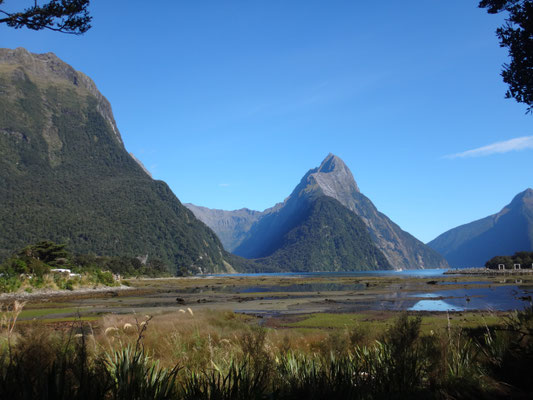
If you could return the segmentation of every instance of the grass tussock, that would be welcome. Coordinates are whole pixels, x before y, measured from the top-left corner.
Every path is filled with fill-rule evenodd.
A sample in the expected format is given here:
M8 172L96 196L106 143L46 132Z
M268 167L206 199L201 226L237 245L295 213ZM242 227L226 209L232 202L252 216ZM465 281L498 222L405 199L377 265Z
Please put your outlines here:
M250 318L229 312L195 312L186 308L175 314L154 317L146 316L105 317L98 329L81 322L73 324L71 329L54 331L39 324L15 328L16 317L23 307L19 304L3 312L0 340L0 398L21 399L42 398L75 399L243 399L463 399L530 398L533 392L529 369L533 363L533 308L510 314L501 327L474 329L457 328L450 322L447 329L426 334L421 332L421 319L402 314L385 331L373 338L364 330L351 328L341 332L305 335L298 333L267 330L250 322Z

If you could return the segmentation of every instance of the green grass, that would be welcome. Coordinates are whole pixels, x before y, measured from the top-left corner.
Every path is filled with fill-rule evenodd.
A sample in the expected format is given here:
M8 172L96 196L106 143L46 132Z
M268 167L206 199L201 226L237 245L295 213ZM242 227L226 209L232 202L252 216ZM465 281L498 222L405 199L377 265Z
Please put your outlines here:
M28 319L39 318L45 317L49 315L62 314L69 314L74 313L82 309L70 307L65 308L48 308L30 309L26 309L22 311L19 317L21 319Z
M364 317L364 314L343 314L321 313L315 313L317 314L312 314L303 320L288 324L289 327L310 328L322 329L327 328L340 328L353 327L359 325Z
M69 317L51 318L39 319L39 322L50 324L56 323L67 322L92 322L97 321L102 318L100 316L89 315L85 316L78 317L78 316L73 317ZM21 320L16 323L21 324L30 324L36 321L32 320Z
M343 314L329 313L316 313L305 316L302 320L285 324L284 327L293 328L303 328L308 332L313 330L332 329L349 329L357 327L361 327L367 329L371 332L379 333L384 331L392 324L392 313L388 313L381 315L376 312L366 312L364 313ZM476 328L480 327L500 325L503 321L502 317L498 314L494 314L474 312L464 313L450 313L450 323L451 327L462 328ZM422 315L421 330L424 333L448 328L448 318L445 312L440 314Z

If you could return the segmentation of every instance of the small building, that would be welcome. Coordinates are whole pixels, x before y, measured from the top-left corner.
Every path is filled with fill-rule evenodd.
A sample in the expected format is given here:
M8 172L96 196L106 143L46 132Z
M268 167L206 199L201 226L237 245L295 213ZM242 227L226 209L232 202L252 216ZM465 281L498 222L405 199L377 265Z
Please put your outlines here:
M505 270L505 264L498 264L498 270Z
M54 269L51 269L50 271L51 273L68 274L69 277L77 277L81 276L80 274L72 273L70 269L67 269L58 268Z
M521 264L514 264L514 269L517 270L517 269L520 270L521 268Z
M50 272L53 273L66 273L70 274L71 272L71 270L69 269L55 268L57 269L51 269Z

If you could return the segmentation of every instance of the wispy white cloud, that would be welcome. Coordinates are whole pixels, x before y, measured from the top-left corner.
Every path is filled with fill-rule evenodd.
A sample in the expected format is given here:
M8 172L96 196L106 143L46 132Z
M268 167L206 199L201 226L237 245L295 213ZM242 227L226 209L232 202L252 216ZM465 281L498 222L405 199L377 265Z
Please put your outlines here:
M486 156L494 154L498 154L529 149L533 149L533 136L526 136L512 139L505 141L498 142L481 147L462 152L444 156L444 158L452 159L459 158L477 157Z
M228 183L219 183L218 186L221 187L228 187L231 185Z

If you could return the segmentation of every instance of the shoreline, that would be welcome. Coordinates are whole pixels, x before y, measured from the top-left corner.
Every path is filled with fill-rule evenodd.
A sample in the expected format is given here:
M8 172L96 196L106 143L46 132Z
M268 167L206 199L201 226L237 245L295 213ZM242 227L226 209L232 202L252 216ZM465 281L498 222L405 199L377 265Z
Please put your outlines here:
M498 270L486 268L459 268L457 269L451 269L444 272L444 275L458 275L456 274L465 275L495 275L499 276L512 275L533 275L533 269L514 269Z
M89 288L81 288L73 290L63 290L41 289L35 291L31 293L25 292L4 293L0 294L0 302L19 300L30 300L51 298L58 297L66 297L84 295L100 294L116 292L116 291L135 290L135 287L121 285L115 287L105 286L107 287Z

